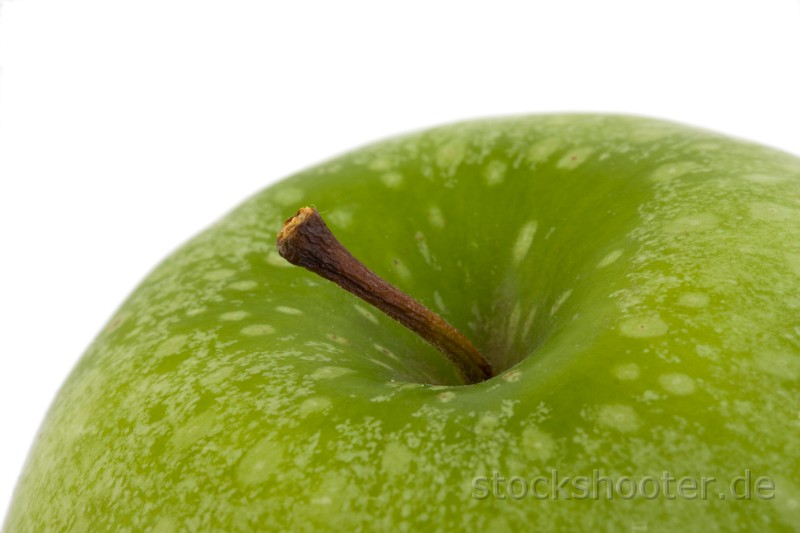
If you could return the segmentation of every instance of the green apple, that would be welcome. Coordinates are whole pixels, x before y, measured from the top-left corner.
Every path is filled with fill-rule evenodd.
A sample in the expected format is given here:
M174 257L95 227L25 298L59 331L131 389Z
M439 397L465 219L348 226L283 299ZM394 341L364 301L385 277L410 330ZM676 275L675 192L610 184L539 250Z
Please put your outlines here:
M793 530L800 522L800 159L779 151L682 125L626 116L547 115L466 122L381 142L307 170L261 192L182 247L151 273L100 333L54 400L21 476L5 525L7 532L60 531L437 530ZM420 337L328 281L282 260L274 246L282 222L304 204L316 206L341 242L375 272L440 315L467 336L494 368L494 378L466 386L449 360Z

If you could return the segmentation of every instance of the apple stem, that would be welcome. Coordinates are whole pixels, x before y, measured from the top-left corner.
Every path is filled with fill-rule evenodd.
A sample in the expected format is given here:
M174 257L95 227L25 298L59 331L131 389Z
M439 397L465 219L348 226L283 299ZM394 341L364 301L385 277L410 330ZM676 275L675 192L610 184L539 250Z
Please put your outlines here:
M492 367L474 346L468 338L441 317L375 274L359 261L336 239L316 209L305 206L284 223L282 230L278 233L277 246L279 254L289 262L315 273L337 284L344 289L377 308L419 335L442 352L455 366L466 384L478 383L493 376Z

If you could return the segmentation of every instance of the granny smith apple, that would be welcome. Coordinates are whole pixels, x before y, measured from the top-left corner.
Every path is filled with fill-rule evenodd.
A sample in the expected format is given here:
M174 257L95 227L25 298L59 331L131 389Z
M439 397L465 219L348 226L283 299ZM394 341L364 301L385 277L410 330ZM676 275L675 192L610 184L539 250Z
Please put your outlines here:
M81 359L52 404L22 473L5 525L5 531L137 531L384 530L388 531L527 530L794 530L800 520L800 159L776 150L686 126L634 116L546 115L465 122L381 142L302 172L259 193L163 261L120 308ZM329 281L283 260L274 241L283 221L308 204L317 208L333 233L355 258L459 330L491 365L491 377L468 385L454 363L421 337Z

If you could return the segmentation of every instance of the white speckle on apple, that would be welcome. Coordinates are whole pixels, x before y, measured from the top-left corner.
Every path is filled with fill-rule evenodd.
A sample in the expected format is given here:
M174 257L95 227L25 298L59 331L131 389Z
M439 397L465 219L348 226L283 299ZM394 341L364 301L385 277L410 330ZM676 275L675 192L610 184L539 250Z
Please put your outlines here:
M601 406L597 414L597 423L603 426L615 429L624 433L636 431L640 425L640 421L638 416L633 408L627 405L615 404Z
M636 316L622 320L619 325L619 330L621 334L628 337L639 338L656 337L666 334L669 329L668 325L663 321L658 313L652 313L644 315Z
M187 310L186 312L187 316L195 316L203 313L207 311L207 307L203 306L199 306L199 307L192 308Z
M455 399L456 395L454 392L450 391L446 391L438 394L438 399L443 403L447 403Z
M277 250L270 250L267 254L266 258L266 262L273 266L285 268L291 268L294 266L282 257L280 255Z
M330 398L319 396L321 397L310 397L303 401L298 409L298 414L304 418L312 414L323 413L329 410L332 404Z
M556 449L556 443L552 437L547 433L532 425L525 428L522 433L521 440L522 451L528 458L542 462L550 460Z
M523 340L527 338L533 325L537 311L537 307L533 306L529 311L525 321L523 325L522 336Z
M532 168L538 164L546 162L562 145L562 140L558 138L546 138L531 145L528 149L526 154L526 158Z
M438 206L430 206L428 210L428 219L430 224L434 227L440 229L444 228L445 224L444 216L441 210Z
M618 365L614 370L614 374L619 380L624 381L632 381L638 379L640 375L640 370L639 366L635 363L627 363L629 364Z
M695 391L696 387L694 379L682 373L673 373L669 374L662 374L658 379L660 385L668 392L675 395L682 396L691 394Z
M235 275L237 271L230 269L219 269L208 272L203 276L205 280L212 281L216 281L226 279L231 277Z
M246 336L263 336L272 334L275 332L275 328L273 326L266 324L252 324L245 327L241 329L241 333Z
M186 448L194 444L201 439L220 432L225 426L219 418L219 413L212 409L207 409L176 427L171 440L176 449L181 450Z
M777 222L797 221L800 220L800 210L792 207L770 202L755 202L750 204L750 210L752 218L760 221Z
M383 174L380 179L384 184L387 187L391 189L398 189L402 184L403 180L403 176L401 173L394 171Z
M374 348L384 355L393 359L397 361L401 360L392 352L388 349L376 343L377 344L373 344Z
M530 221L523 225L519 232L512 250L512 261L515 266L519 266L528 253L533 242L538 225L536 221Z
M800 253L788 253L786 257L792 271L796 274L800 276Z
M238 321L242 320L250 314L246 311L240 310L238 311L232 311L224 313L219 316L219 319L223 321Z
M744 180L759 184L767 184L780 183L786 181L786 177L782 176L762 174L750 174L742 176Z
M550 313L551 316L554 316L565 301L569 298L572 293L572 288L565 291L557 298L552 307Z
M354 304L354 308L360 315L374 324L378 324L379 322L376 316L370 311L362 306L358 304Z
M172 355L182 350L188 339L188 335L176 335L166 340L159 345L154 354L154 357L159 358Z
M269 437L265 437L245 453L238 466L236 476L238 481L245 485L260 485L269 481L279 470L284 454L284 446L280 443L275 441Z
M392 441L387 443L382 456L381 462L382 470L391 476L398 475L407 475L410 464L414 456L407 446L399 442Z
M353 222L353 212L349 209L337 208L326 214L325 215L326 220L335 228L349 228Z
M492 160L484 168L483 175L487 185L492 186L500 184L504 181L507 167L506 163L498 160Z
M623 249L618 249L609 253L598 262L597 268L602 268L610 265L615 262L621 257L623 253Z
M681 295L676 302L680 306L692 308L699 308L706 307L709 303L710 300L707 294L700 292L688 292Z
M652 180L660 182L667 182L683 176L687 174L701 172L707 169L700 164L692 161L685 161L681 162L678 162L666 164L655 170L650 176Z
M456 138L445 144L438 149L436 155L436 162L442 171L443 175L448 176L452 176L456 171L458 167L461 163L467 151L466 141Z
M325 336L330 340L342 345L348 345L350 341L346 338L336 334L330 333Z
M419 251L426 263L427 264L433 266L433 259L430 252L427 242L423 233L418 231L415 235L415 239Z
M718 225L719 221L718 217L709 213L700 213L678 218L667 225L665 229L668 233L676 234L681 233L690 233L710 230Z
M391 366L383 362L373 358L368 358L368 360L380 366L393 372L395 372L395 369Z
M248 291L254 289L258 286L258 282L251 280L240 280L242 281L237 281L230 284L228 286L229 289L240 291ZM284 260L284 262L289 263Z
M299 309L287 306L278 306L274 308L277 312L288 315L299 315L304 312Z
M789 353L772 351L768 352L760 353L755 357L754 363L756 368L781 380L797 380L800 376L800 357Z
M411 278L411 273L409 269L399 258L394 257L391 262L394 270L398 277L402 278L403 280L407 280Z
M316 369L314 372L310 374L310 378L316 380L320 380L335 379L345 375L354 373L355 371L349 368L333 366L324 366Z
M277 203L283 206L290 206L295 207L302 199L304 195L304 191L302 189L295 187L282 187L274 193L273 197Z
M557 168L569 170L575 169L584 163L591 155L596 150L591 147L583 147L570 151L559 160L556 164Z
M446 314L448 311L446 306L441 295L438 291L434 291L433 296L435 304L440 311L442 313Z
M513 369L508 371L501 375L501 379L507 382L518 382L522 374L521 370L517 369Z
M475 425L474 432L479 435L483 435L487 436L492 434L498 426L500 421L496 415L489 413L482 416Z

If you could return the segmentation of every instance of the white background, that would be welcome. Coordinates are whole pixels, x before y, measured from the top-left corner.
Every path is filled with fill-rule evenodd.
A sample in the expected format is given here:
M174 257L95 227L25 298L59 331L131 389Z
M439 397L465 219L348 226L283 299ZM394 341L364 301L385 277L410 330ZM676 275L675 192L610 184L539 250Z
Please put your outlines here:
M619 111L657 116L700 125L800 153L800 4L798 0L464 1L262 1L0 0L0 348L0 523L28 449L53 395L94 335L145 274L172 249L263 186L321 160L377 138L438 123L477 116L542 111Z

